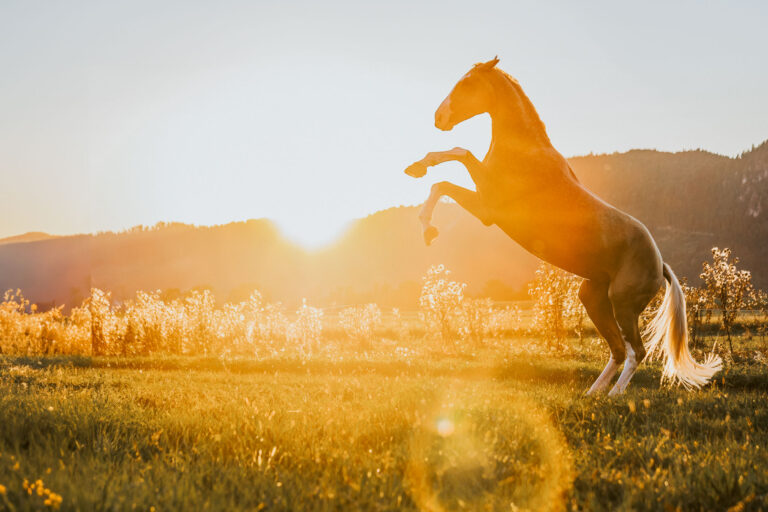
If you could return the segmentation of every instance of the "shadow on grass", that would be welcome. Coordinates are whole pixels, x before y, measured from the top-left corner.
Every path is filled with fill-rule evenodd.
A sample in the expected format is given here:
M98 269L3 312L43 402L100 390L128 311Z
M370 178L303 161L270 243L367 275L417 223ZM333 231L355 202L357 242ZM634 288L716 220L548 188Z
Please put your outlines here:
M276 373L287 373L303 375L347 375L358 376L367 375L419 377L449 377L463 379L557 383L572 382L587 386L595 380L602 370L602 362L571 359L538 357L514 359L479 361L468 358L447 357L440 359L424 359L377 361L361 359L339 360L274 358L265 360L245 359L231 359L177 356L109 358L78 356L28 357L0 357L0 376L7 367L19 366L36 369L68 368L77 369L183 371L205 371L237 374ZM717 375L714 385L723 389L742 390L768 389L768 374L762 366L733 367ZM661 371L659 363L644 363L633 379L633 384L645 387L658 385Z
M20 366L35 369L62 368L90 368L94 367L94 359L89 356L76 356L46 356L42 357L22 356L0 356L0 371L11 366Z
M236 374L267 373L287 373L303 375L345 375L358 376L367 375L419 377L447 377L476 380L531 381L555 383L588 380L597 376L598 371L579 361L537 359L532 361L520 359L484 363L465 358L455 358L377 361L365 360L324 360L270 359L266 360L183 357L153 357L117 358L63 357L10 357L0 358L0 376L6 368L21 366L39 370L59 368L110 370L198 371L220 372Z

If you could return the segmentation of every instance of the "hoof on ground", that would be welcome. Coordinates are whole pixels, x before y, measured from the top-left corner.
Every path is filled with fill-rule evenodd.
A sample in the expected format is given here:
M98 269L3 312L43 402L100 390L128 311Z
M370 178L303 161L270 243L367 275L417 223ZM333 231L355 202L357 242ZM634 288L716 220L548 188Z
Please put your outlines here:
M425 243L428 247L432 242L438 235L438 230L433 225L424 230L423 234Z
M412 164L406 168L404 172L408 175L415 178L419 178L425 176L427 172L427 166L419 162L415 162L417 163Z

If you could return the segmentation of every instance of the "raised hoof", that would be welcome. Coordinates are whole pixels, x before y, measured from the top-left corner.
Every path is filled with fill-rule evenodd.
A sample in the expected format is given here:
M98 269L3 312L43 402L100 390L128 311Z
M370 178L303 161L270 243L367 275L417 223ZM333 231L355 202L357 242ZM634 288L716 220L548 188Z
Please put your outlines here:
M438 235L438 230L433 225L424 230L423 234L425 243L428 247L432 242Z
M408 175L415 178L419 178L425 176L427 172L427 166L419 162L415 162L417 163L412 164L406 168L404 172Z

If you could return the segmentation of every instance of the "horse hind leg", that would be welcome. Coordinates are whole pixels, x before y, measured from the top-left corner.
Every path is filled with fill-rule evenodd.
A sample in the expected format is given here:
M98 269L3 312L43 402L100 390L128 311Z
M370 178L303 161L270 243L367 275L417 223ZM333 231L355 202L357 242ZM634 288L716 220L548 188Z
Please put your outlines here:
M615 317L618 324L626 346L627 356L623 370L617 382L608 395L612 396L624 393L636 370L645 357L646 351L639 330L638 323L640 314L653 297L660 285L654 280L650 280L646 283L637 283L633 286L627 286L623 289L619 288L616 284L612 285L610 295Z
M609 393L609 397L624 393L635 372L645 356L645 350L642 343L638 327L639 312L632 309L626 309L620 306L615 312L616 318L625 341L626 351L627 355L623 369L616 383Z
M608 285L590 280L584 280L579 291L579 296L590 318L600 334L608 343L611 355L605 368L590 388L586 394L591 394L604 391L610 384L619 367L625 358L625 348L618 325L613 314L613 309L608 294Z
M642 359L637 353L631 343L626 343L626 347L627 357L626 356L624 367L616 383L608 394L610 397L624 393L630 381L634 375ZM630 320L627 320L625 325L627 330L632 329L631 324L632 323L636 324L637 320L635 318L634 322Z

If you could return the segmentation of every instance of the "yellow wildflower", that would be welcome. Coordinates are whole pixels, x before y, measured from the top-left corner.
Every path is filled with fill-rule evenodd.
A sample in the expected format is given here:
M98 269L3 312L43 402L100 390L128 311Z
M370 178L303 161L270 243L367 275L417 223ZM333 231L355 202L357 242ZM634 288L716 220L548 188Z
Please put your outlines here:
M48 490L49 494L48 497L43 504L54 509L58 509L60 506L63 500L62 496Z

